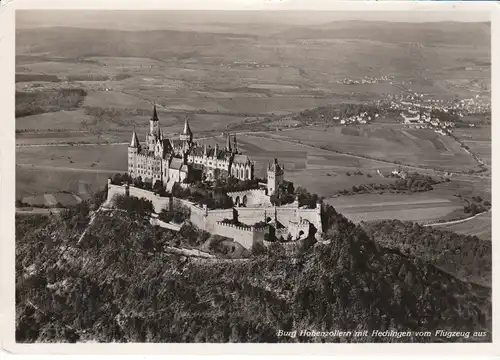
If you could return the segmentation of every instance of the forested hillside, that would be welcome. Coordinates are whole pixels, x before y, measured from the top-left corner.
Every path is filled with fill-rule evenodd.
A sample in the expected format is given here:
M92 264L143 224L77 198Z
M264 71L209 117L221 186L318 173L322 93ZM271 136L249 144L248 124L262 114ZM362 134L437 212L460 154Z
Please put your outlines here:
M474 236L461 235L452 232L435 229L410 222L402 222L398 220L389 220L366 224L363 227L372 238L385 247L398 250L405 254L419 258L455 275L460 279L491 287L492 267L492 251L491 242L484 241Z
M329 206L324 207L325 237L330 240L330 244L318 244L302 251L295 259L278 253L265 254L241 261L216 261L174 256L161 251L163 244L176 241L176 237L191 237L194 233L157 231L143 216L123 211L100 213L80 242L80 235L95 203L50 218L20 217L16 219L16 337L19 342L49 341L154 342L372 342L491 341L491 295L488 289L463 282L437 268L420 256L404 255L397 249L387 249L374 242L362 228L351 223ZM439 329L456 331L488 331L488 336L479 338L407 337L277 337L277 330L303 330L321 331L345 330L391 330L410 331Z

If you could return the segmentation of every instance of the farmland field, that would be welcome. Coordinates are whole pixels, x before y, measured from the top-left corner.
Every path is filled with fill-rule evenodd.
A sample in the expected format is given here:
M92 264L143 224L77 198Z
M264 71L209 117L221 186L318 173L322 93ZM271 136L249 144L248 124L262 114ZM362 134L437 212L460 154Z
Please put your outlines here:
M36 207L41 205L52 206L57 205L55 204L60 204L64 206L69 206L77 204L82 201L78 196L71 194L59 192L58 193L46 194L34 196L30 196L22 198L22 202Z
M419 166L444 168L451 171L462 170L466 168L475 168L477 164L474 159L463 150L458 143L451 138L437 134L430 130L416 130L404 129L403 125L369 125L358 128L334 127L322 127L295 129L281 133L282 137L317 146L323 146L333 150L384 160L399 162Z
M436 226L437 229L448 230L458 233L468 235L474 235L484 240L492 241L492 221L491 212L487 212L478 216L471 220L461 223L451 225L441 226Z
M344 196L328 199L327 203L331 204L338 211L353 222L358 223L362 221L370 221L392 219L397 219L403 221L407 221L424 222L434 220L446 219L449 215L463 207L459 201L445 198L440 198L427 194L415 194L405 195L385 194L381 195L375 194L364 195Z
M478 128L466 129L456 129L454 134L470 148L472 152L482 159L487 164L491 165L492 147L492 141L491 126L485 125Z

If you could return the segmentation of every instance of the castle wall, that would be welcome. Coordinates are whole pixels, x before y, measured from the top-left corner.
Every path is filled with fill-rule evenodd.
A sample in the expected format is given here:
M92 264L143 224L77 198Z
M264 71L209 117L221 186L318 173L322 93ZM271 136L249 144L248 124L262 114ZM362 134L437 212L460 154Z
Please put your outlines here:
M171 206L177 204L185 206L190 209L190 221L199 228L208 232L231 238L240 243L245 247L249 248L256 242L264 242L264 232L236 226L229 224L221 224L220 221L233 218L233 208L225 209L208 210L205 206L201 207L187 200L177 198L161 197L149 191L126 185L113 185L108 180L108 202L116 195L128 195L152 201L155 213L159 213L164 209L171 209ZM240 207L236 208L238 215L238 220L246 225L251 226L258 222L264 221L265 216L273 218L276 214L277 220L287 228L284 232L284 238L290 233L295 238L299 237L299 232L303 231L301 238L306 237L309 232L309 225L305 220L309 221L316 227L318 234L321 234L322 227L321 220L321 209L319 203L316 209L301 209L296 206L272 207L274 206L252 207Z
M253 206L261 204L265 204L271 207L270 197L266 195L266 191L259 189L252 189L252 190L233 192L229 192L228 194L232 199L235 206L238 198L239 198L240 204L243 204L243 198L246 196L247 199L246 206Z
M213 233L218 235L223 236L230 238L239 243L244 247L249 250L251 249L253 245L259 242L263 243L264 239L265 229L257 229L253 227L249 228L239 226L231 224L225 224L217 222L214 227Z

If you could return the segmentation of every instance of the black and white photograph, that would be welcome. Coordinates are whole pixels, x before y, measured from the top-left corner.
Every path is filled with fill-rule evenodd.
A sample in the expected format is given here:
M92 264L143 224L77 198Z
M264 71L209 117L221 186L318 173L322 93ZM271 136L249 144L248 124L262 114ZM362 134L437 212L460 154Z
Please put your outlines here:
M15 281L15 341L19 344L75 343L492 343L492 22L487 11L322 11L152 10L132 10L16 10L15 19L15 177Z

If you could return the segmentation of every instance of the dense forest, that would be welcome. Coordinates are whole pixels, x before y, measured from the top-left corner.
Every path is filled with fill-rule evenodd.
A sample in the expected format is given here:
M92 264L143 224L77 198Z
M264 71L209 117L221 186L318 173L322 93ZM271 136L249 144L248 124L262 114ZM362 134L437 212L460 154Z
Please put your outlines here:
M481 240L475 236L460 235L449 231L444 231L410 222L402 222L398 220L388 220L363 224L363 228L376 242L385 247L398 250L407 255L420 258L454 275L463 280L484 285L491 286L492 266L492 249L491 242Z
M80 106L83 102L87 94L84 89L70 89L47 90L32 92L28 92L16 91L15 108L15 117L17 118L26 116L51 112L55 112L63 110L72 110Z
M370 233L379 239L384 229L374 228L368 232L350 222L329 205L323 205L324 238L330 241L305 247L293 258L282 252L259 252L244 260L211 260L174 255L161 250L165 244L178 243L202 244L208 235L191 230L178 232L160 231L149 223L143 212L117 210L99 213L82 237L93 212L102 200L102 193L98 198L53 217L24 216L16 218L16 335L18 342L78 342L82 341L117 342L394 342L491 341L491 294L488 288L458 280L435 259L422 256L425 251L404 251L394 246L385 247L371 238ZM341 330L370 330L368 337L279 337L276 332L281 329L285 331L297 329L322 331ZM370 337L371 329L407 331L428 330L433 333L431 337ZM487 331L487 337L449 338L433 336L436 329L459 331ZM481 252L475 251L470 256L481 256ZM452 249L460 250L458 241ZM396 235L390 241L397 242Z

